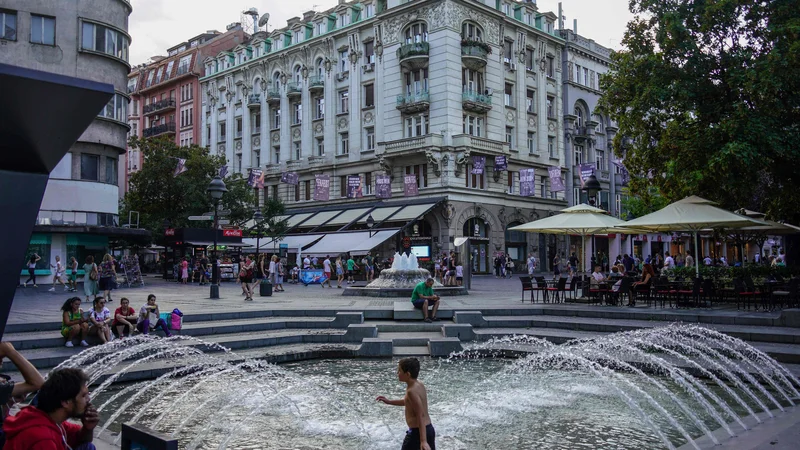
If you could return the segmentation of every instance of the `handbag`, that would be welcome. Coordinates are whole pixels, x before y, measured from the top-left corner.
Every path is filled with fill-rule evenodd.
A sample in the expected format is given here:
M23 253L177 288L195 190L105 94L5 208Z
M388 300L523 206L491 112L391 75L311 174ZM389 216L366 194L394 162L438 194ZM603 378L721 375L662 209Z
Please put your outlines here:
M97 266L95 265L93 265L89 275L90 280L95 281L99 280L98 279L98 275Z

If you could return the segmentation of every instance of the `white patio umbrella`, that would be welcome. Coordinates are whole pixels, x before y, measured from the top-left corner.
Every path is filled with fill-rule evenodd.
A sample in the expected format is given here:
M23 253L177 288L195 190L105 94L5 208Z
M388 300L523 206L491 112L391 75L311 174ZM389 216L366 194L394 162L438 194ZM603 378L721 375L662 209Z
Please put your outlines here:
M715 202L696 196L690 196L669 205L657 211L624 223L620 228L631 228L654 232L691 231L694 235L694 241L696 276L699 277L699 260L697 237L699 231L707 229L722 228L741 228L751 226L762 226L767 225L765 222L734 213L715 206Z
M561 210L561 214L548 217L510 228L509 230L565 235L576 234L581 236L581 260L585 259L584 240L587 235L621 232L633 233L634 230L619 228L625 222L610 215L604 210L585 204L581 204ZM585 268L585 260L580 264Z

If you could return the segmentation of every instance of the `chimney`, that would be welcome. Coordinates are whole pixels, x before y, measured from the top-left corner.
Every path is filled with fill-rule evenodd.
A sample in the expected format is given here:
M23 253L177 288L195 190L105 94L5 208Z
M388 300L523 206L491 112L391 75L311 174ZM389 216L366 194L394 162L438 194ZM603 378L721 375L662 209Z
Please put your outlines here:
M577 19L574 19L573 22L573 30L574 34L578 35L577 26Z
M311 10L304 13L303 14L303 19L301 19L305 22L310 21L316 13L314 10Z

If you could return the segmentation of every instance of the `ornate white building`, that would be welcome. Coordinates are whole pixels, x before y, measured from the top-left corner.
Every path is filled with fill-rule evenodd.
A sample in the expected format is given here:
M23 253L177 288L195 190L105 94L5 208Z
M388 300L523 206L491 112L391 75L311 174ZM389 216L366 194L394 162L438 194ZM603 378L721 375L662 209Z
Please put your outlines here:
M477 272L488 272L495 252L506 252L519 262L530 252L549 262L557 247L555 238L506 231L508 227L545 216L568 206L563 192L551 192L547 167L558 166L566 179L574 160L565 157L561 62L565 41L556 33L554 13L541 13L534 2L443 0L344 2L325 12L310 11L271 32L257 31L248 42L205 60L202 145L227 158L230 171L246 174L252 169L262 169L266 175L260 202L267 194L285 201L292 230L284 241L311 254L362 253L376 248L381 257L410 246L421 255L445 251L470 252ZM330 175L330 200L322 204L313 200L315 174ZM520 196L519 170L535 168L535 196ZM385 173L392 176L392 199L375 199L375 178ZM347 176L360 175L363 198L347 198ZM416 174L419 196L404 198L404 174ZM484 174L472 174L472 156L487 157ZM297 172L299 179L297 186L279 182L282 172ZM499 156L508 158L508 170L494 172L494 159ZM380 233L366 231L366 217L372 217Z

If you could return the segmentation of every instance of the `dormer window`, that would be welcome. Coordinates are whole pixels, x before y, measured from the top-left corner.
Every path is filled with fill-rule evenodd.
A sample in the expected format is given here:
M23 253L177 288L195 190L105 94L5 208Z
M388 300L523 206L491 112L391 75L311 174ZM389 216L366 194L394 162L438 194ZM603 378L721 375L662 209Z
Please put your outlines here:
M283 40L279 37L273 41L274 49L275 50L279 50L283 48Z
M341 12L338 18L338 23L337 28L342 28L349 25L350 23L350 16L349 11Z
M511 4L507 3L503 3L502 6L502 10L505 15L510 16L512 15L511 8Z
M366 4L364 7L364 19L366 19L374 16L375 14L375 8L374 4L370 3L371 4Z
M525 13L524 16L524 22L529 25L532 26L533 26L534 22L533 21L533 14L531 13Z
M546 29L545 31L549 33L553 33L554 27L554 26L553 22L548 20L547 22L546 20Z
M206 66L205 74L206 76L211 75L214 73L213 70L213 63L208 63Z
M293 44L297 44L301 42L303 39L303 32L300 30L293 32Z
M314 27L315 32L315 36L319 36L325 33L327 30L324 22L320 21L321 22L315 22Z

